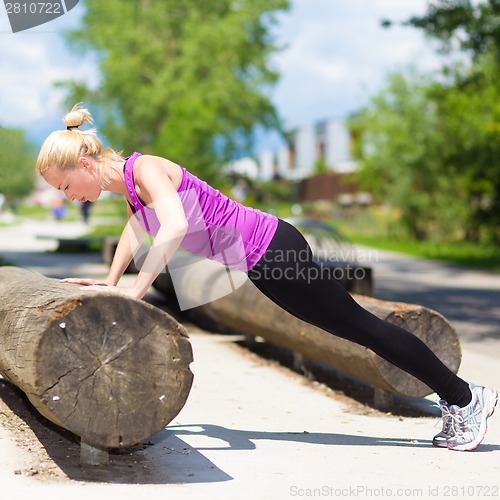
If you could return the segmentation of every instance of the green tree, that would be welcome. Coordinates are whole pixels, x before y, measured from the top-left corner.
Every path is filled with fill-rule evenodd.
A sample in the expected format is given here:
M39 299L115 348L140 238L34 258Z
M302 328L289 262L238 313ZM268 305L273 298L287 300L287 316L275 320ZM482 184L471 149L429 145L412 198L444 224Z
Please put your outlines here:
M446 228L446 232L453 230L451 222L456 220L457 203L448 203L456 196L455 187L443 168L441 153L444 137L437 132L439 119L436 103L432 99L433 86L430 80L411 71L407 74L396 73L389 76L387 86L377 95L373 97L369 106L351 120L351 126L356 129L364 144L362 165L359 175L361 182L372 191L378 200L399 208L402 215L402 220L412 236L418 239L423 239L432 236L443 236L439 231L439 227Z
M455 85L441 90L440 102L441 127L447 138L443 156L446 163L448 175L453 176L462 186L468 211L468 216L463 225L467 239L474 241L484 241L500 243L500 87L498 83L499 73L498 63L492 55L484 55L475 62L470 74L476 75L469 78L460 75Z
M27 141L23 130L0 127L0 192L11 199L18 198L28 195L33 191L35 183L34 159L35 149L33 145Z
M411 17L405 24L422 29L429 35L443 42L442 49L446 52L457 49L470 53L474 58L486 53L494 53L497 57L500 56L500 23L498 22L500 14L500 0L435 0L430 2L424 15ZM387 21L385 25L391 25Z
M435 0L430 2L424 15L411 17L405 24L424 30L427 35L441 42L441 50L446 53L455 50L471 57L443 65L441 80L447 83L435 87L438 91L435 96L440 118L439 133L446 137L441 153L444 169L462 189L468 216L462 221L465 234L468 239L476 241L485 240L500 243L500 117L499 113L500 79L500 0ZM385 26L391 26L391 21L384 21Z
M279 11L288 8L288 0L161 0L85 0L87 9L80 29L68 33L67 38L74 47L98 53L102 80L95 88L76 82L72 82L69 101L84 101L96 106L104 135L117 147L122 147L128 152L135 150L166 156L213 180L221 163L251 151L255 126L279 129L279 119L267 93L279 76L269 65L269 56L277 49L271 35L271 28Z
M351 119L351 125L362 139L362 167L359 173L360 180L382 201L400 209L403 222L415 238L457 239L464 238L471 241L500 242L500 89L497 83L495 64L483 59L480 79L471 79L450 85L437 82L429 77L412 74L394 74L390 76L387 86L373 98L369 106Z

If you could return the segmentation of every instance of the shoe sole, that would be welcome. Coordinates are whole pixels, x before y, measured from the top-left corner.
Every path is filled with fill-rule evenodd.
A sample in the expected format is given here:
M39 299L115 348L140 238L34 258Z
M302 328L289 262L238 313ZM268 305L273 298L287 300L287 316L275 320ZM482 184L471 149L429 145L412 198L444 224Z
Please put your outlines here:
M434 447L445 448L449 447L448 446L446 439L445 441L437 442L433 441L432 443Z
M481 422L480 429L477 438L469 443L452 447L448 445L448 449L454 451L471 451L475 449L484 439L485 435L487 431L487 420L494 412L498 399L498 394L495 389L491 389L488 398L487 403L489 407L489 411Z

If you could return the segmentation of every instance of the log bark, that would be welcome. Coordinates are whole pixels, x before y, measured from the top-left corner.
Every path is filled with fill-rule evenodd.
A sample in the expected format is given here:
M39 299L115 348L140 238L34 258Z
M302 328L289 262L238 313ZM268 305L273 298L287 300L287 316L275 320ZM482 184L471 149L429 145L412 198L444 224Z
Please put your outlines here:
M301 321L277 306L265 296L248 280L233 292L220 298L222 289L229 290L227 271L215 262L205 261L202 266L189 264L195 262L189 255L176 255L169 265L170 273L160 275L155 282L155 288L173 295L174 289L170 274L175 275L175 292L180 303L202 304L195 308L195 312L249 336L260 336L272 343L328 364L338 370L367 382L374 387L408 397L422 397L432 393L432 389L417 379L383 359L365 347L334 336L323 330ZM435 311L418 305L383 301L354 294L354 299L363 307L381 319L395 324L411 332L427 344L446 366L456 373L462 360L459 340L455 330L443 316ZM232 283L242 282L233 272ZM332 299L332 309L336 305Z
M109 293L84 293L78 285L60 284L57 280L46 278L34 272L14 267L2 267L0 271L0 373L23 391L38 411L51 421L81 437L88 444L101 448L129 446L144 441L167 425L181 410L188 396L193 377L188 365L192 362L192 350L185 329L166 313L144 302Z

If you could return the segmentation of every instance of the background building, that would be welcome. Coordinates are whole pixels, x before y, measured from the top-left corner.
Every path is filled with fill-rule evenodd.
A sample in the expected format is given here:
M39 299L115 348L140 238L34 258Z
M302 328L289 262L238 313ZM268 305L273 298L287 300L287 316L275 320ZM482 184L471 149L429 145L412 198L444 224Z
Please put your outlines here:
M352 137L343 120L329 119L310 125L298 127L287 132L285 136L286 144L273 150L268 150L261 152L256 160L246 158L230 164L228 170L253 179L269 180L279 178L297 181L307 178L319 172L330 171L338 173L348 173L356 170L356 162L352 156Z
M310 125L298 127L285 133L285 145L274 150L266 150L259 154L257 159L242 159L228 165L228 171L251 179L292 181L297 184L296 193L297 201L306 202L318 200L336 201L344 205L357 204L365 205L371 203L371 196L367 193L359 193L357 185L350 179L346 179L346 175L355 171L358 163L353 157L353 136L343 120L327 119Z

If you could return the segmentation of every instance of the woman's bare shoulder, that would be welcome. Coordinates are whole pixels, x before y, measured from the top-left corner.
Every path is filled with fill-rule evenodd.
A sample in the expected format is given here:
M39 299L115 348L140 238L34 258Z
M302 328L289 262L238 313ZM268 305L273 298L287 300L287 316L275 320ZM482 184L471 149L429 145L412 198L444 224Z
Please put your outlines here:
M152 155L143 155L138 157L134 165L134 171L135 177L138 181L142 175L144 175L146 169L153 169L158 171L156 172L165 172L176 189L180 186L182 179L182 170L179 165L165 158Z

